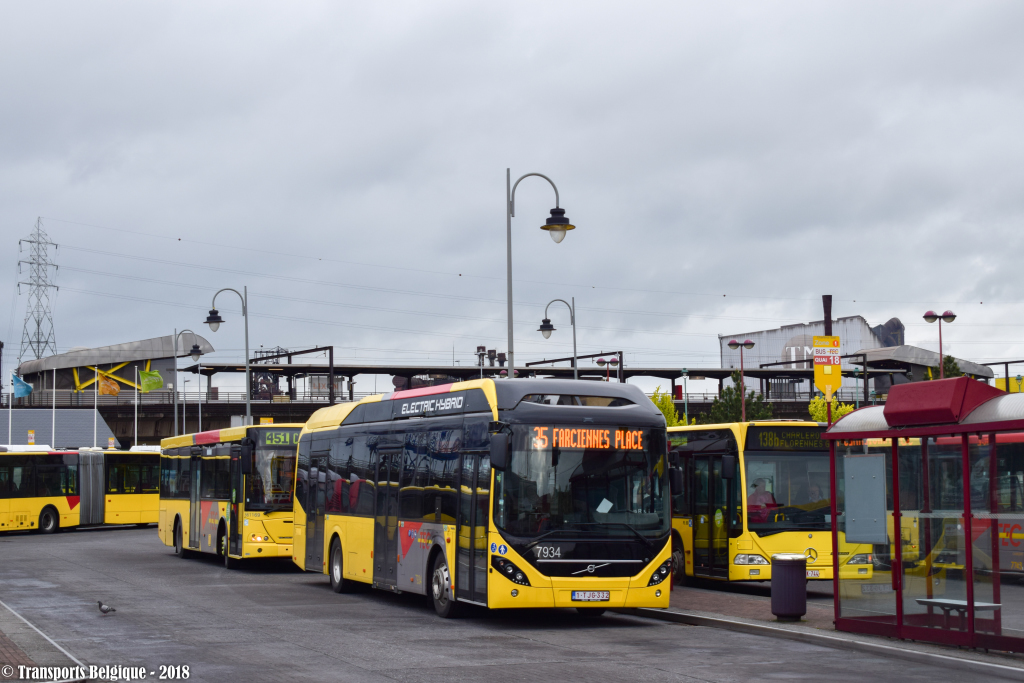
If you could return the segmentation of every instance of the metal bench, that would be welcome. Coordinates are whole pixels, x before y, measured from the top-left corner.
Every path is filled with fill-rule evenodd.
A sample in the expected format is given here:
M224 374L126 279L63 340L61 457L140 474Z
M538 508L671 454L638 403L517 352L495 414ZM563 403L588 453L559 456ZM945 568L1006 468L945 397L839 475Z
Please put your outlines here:
M950 612L954 610L958 611L959 621L959 631L966 631L966 613L969 607L967 601L963 600L932 598L920 598L915 600L918 604L928 607L930 612L932 607L937 607L943 610L944 616L944 629L950 629ZM974 602L974 609L977 611L995 611L1001 609L1001 604L980 602Z

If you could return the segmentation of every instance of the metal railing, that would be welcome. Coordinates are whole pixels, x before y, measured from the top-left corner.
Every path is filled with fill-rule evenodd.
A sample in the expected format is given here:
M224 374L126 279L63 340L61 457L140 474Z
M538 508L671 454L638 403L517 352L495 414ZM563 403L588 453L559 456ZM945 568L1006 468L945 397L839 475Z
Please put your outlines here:
M50 408L54 406L54 397L57 408L89 408L96 404L102 407L117 406L132 406L136 404L136 396L134 391L123 391L117 395L100 395L96 397L92 391L76 392L68 390L37 390L26 397L14 398L14 408ZM183 403L191 407L197 405L201 397L203 405L238 404L245 404L245 392L203 392L176 392L179 406ZM299 393L293 400L286 393L269 397L252 397L251 402L255 404L298 403L328 404L328 395L306 394ZM166 390L160 390L138 395L138 405L172 405L174 401L174 392ZM10 406L10 393L5 393L0 396L0 407L7 410ZM373 392L355 392L353 400L359 400L367 396L373 395ZM344 402L349 400L347 393L336 397L336 402Z
M768 403L794 403L798 402L807 403L816 396L821 396L819 392L798 391L782 392L772 391L767 400ZM839 402L864 405L863 390L844 389L834 395ZM711 403L718 398L718 392L687 392L685 402L698 404ZM867 403L883 404L885 400L885 394L872 397ZM682 404L685 400L681 397L674 399L676 403ZM753 391L759 393L756 388L747 387L747 392Z

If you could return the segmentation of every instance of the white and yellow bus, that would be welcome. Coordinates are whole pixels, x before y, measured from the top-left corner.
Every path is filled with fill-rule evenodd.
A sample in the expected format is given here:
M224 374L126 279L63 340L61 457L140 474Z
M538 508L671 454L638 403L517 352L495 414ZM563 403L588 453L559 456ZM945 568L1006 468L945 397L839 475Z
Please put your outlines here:
M159 454L155 447L136 447L129 451L84 448L76 450L53 450L46 446L0 446L0 532L25 530L53 533L63 529L97 525L152 524L158 521L158 492Z
M771 579L771 556L778 553L798 553L806 556L808 580L833 580L829 450L821 435L826 427L814 422L760 421L756 422L674 427L668 429L670 461L683 471L684 487L673 491L673 568L677 581L686 583L697 577L722 581L763 581ZM873 572L872 545L846 544L841 531L839 565L842 578L870 579Z
M291 557L293 540L293 493L296 450L301 424L280 424L271 426L252 426L209 431L164 439L161 444L160 473L159 534L164 544L173 547L178 557L188 557L194 552L212 553L222 558L227 568L234 568L238 560L260 557Z
M664 416L636 386L583 381L483 379L385 394L316 411L300 436L296 482L294 562L307 571L328 574L334 591L343 592L357 584L427 596L440 616L451 618L467 604L495 608L575 607L585 615L597 615L610 607L668 607L669 595L671 519Z

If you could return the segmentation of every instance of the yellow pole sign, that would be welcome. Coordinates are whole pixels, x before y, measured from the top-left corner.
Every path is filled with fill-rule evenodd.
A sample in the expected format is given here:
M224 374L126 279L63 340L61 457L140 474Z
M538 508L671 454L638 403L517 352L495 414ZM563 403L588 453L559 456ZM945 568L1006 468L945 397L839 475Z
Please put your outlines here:
M27 430L27 442L30 446L35 444L35 430Z
M831 401L832 395L840 388L842 380L841 371L841 355L840 338L836 336L813 336L814 385L825 394L826 401Z

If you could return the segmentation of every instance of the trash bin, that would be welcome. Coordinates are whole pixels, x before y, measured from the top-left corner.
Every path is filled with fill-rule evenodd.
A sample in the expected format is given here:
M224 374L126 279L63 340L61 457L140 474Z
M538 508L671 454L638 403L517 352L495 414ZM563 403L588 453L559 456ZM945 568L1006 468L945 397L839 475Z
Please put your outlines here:
M805 555L794 553L772 554L771 603L772 613L781 621L799 621L802 616L806 614L807 595L806 560Z

